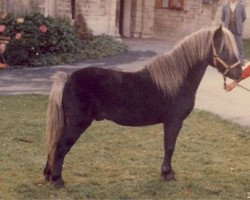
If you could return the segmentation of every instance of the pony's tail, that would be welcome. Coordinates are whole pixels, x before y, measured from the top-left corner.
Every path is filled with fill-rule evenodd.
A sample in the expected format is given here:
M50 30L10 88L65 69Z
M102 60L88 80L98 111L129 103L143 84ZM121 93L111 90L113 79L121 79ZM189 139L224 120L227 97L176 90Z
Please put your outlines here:
M51 78L55 80L54 81L49 98L49 102L47 114L47 128L46 132L48 149L48 157L47 164L50 169L53 169L54 167L56 148L60 137L64 128L64 113L62 107L62 100L63 90L66 82L68 78L67 74L64 72L56 72Z

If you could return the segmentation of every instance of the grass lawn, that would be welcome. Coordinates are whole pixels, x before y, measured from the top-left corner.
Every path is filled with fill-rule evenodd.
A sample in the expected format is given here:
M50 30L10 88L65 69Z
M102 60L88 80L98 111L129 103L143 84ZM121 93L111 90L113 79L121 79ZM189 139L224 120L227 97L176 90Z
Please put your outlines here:
M195 110L185 122L178 140L173 160L173 165L177 175L177 181L169 183L164 182L160 175L160 170L163 157L163 130L161 125L138 128L123 127L107 121L93 123L84 136L80 138L66 158L63 173L66 184L65 188L56 189L44 181L42 173L46 156L44 132L47 102L47 96L35 95L21 95L19 96L0 96L0 111L1 115L0 132L0 199L214 199L246 199L250 189L250 128L243 127L229 122L207 112Z

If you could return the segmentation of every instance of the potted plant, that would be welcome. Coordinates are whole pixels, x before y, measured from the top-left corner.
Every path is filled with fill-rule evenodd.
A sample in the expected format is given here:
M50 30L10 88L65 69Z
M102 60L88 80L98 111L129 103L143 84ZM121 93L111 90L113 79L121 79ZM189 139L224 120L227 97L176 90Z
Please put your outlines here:
M4 68L8 67L8 63L7 65L3 55L5 51L6 47L6 46L9 42L10 41L10 37L2 36L0 34L0 52L2 60L0 63L0 69L4 69ZM0 33L3 33L5 29L5 25L0 25Z

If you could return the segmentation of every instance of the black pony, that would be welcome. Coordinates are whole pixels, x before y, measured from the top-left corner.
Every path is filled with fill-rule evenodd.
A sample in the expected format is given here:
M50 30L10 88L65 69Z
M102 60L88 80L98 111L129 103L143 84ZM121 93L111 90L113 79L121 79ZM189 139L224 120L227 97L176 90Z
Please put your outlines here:
M200 30L183 39L171 52L158 58L152 63L141 70L133 73L116 71L92 67L79 70L68 76L63 72L59 72L54 75L55 79L50 96L50 100L48 108L48 124L47 128L48 148L48 158L44 173L46 179L57 186L63 185L63 180L61 175L63 163L65 156L80 136L91 124L93 120L110 120L125 126L144 126L163 123L164 127L164 141L165 153L162 168L162 175L166 181L175 180L175 174L171 165L171 161L174 150L177 137L182 126L183 121L190 113L194 107L196 91L208 65L215 67L222 74L233 79L238 79L242 71L235 42L232 35L227 29L221 27Z

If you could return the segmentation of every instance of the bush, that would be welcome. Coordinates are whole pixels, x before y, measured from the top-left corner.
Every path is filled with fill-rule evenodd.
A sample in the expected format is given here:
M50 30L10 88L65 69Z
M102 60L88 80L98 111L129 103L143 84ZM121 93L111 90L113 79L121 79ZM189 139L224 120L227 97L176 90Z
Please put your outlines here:
M85 20L82 14L78 14L75 19L74 23L74 27L76 31L76 33L79 39L84 40L91 40L93 39L93 35L91 30L89 29Z
M86 56L88 59L93 58L97 58L104 57L108 55L115 55L124 51L125 49L126 51L126 46L122 43L114 40L113 37L106 35L99 35L101 36L97 36L92 40L83 42L83 49L81 52L81 54Z
M126 51L127 47L122 43L118 41L116 41L110 36L105 35L101 35L99 36L93 36L92 40L88 40L81 43L81 49L77 54L73 53L64 53L58 54L48 53L35 58L36 59L30 60L31 67L32 66L38 66L55 65L71 63L80 62L87 59L92 59L115 55L122 52Z
M7 63L13 66L26 66L30 67L48 65L53 65L69 63L82 61L87 58L92 58L101 57L118 53L124 50L124 45L107 36L102 36L94 37L91 33L86 24L80 25L79 22L85 18L80 16L74 28L68 19L55 19L51 17L46 17L39 13L30 13L23 17L17 18L13 15L1 16L0 21L0 36L10 37L10 41L4 53L4 56L7 61Z
M2 32L2 36L7 36L11 38L9 43L5 52L5 57L8 63L12 65L21 65L25 64L30 65L29 60L40 56L41 55L49 53L56 53L79 52L80 48L80 43L78 39L75 34L75 32L69 21L65 19L56 19L49 17L45 17L41 14L37 13L31 13L21 18L16 19L14 15L9 15L2 19L0 19L0 24L6 29Z

